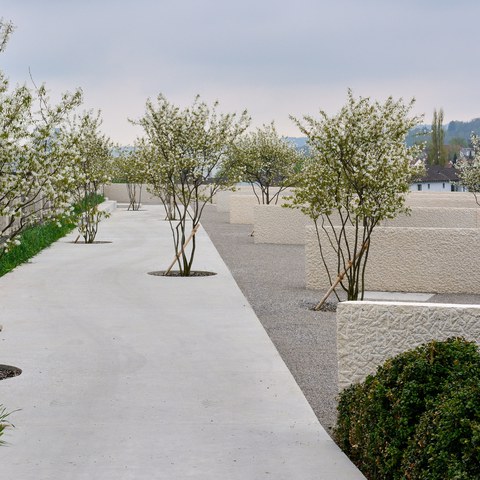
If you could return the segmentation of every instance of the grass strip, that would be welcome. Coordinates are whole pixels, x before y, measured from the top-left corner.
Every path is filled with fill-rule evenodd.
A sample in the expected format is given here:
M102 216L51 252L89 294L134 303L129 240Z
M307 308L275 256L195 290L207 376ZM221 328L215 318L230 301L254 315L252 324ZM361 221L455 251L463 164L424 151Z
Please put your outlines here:
M18 245L14 246L0 257L0 277L9 272L19 265L25 263L44 249L76 228L78 216L88 207L103 202L104 198L100 195L96 195L83 202L74 206L74 215L69 217L65 217L29 227L24 230L18 237L21 243Z

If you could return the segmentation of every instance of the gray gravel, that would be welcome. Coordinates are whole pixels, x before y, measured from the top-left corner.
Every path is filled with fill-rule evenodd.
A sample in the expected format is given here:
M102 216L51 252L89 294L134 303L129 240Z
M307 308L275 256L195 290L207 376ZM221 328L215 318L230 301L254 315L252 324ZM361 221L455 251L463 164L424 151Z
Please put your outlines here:
M252 306L274 344L299 385L323 427L328 431L335 422L336 414L337 377L336 328L335 312L314 312L308 309L319 300L320 292L306 290L305 285L304 247L295 245L276 245L254 244L251 225L233 225L228 223L228 213L218 213L215 206L207 206L202 217L202 224L246 297Z

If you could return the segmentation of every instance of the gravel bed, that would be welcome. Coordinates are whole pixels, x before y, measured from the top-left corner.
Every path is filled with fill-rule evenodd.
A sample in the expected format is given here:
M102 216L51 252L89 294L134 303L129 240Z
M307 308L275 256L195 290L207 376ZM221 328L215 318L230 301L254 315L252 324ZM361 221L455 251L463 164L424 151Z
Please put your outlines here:
M329 431L334 424L336 416L337 376L336 331L336 320L335 313L331 311L314 312L310 309L320 300L322 292L316 292L305 289L305 262L304 247L296 245L278 245L254 244L251 225L233 225L228 223L229 214L216 212L216 207L210 205L205 208L201 222L235 279L240 288L253 308L266 331L293 375L323 427Z

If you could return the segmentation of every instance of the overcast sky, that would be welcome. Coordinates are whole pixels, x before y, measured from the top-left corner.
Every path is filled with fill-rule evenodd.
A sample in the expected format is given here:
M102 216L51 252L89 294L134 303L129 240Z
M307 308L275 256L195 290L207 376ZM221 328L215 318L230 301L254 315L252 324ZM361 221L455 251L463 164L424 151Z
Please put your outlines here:
M444 107L445 120L468 120L480 116L480 63L478 59L480 4L478 0L299 0L293 2L266 0L0 0L0 16L13 22L16 28L5 53L0 56L0 67L14 83L29 83L29 67L37 84L45 82L54 97L63 91L82 87L85 95L85 108L102 109L105 133L120 144L130 144L141 131L128 123L127 118L138 118L143 114L146 99L163 92L171 102L188 106L198 92L208 103L218 98L222 112L249 110L255 127L275 120L280 134L301 136L288 115L315 114L321 108L334 115L345 101L348 87L357 95L383 100L389 95L417 100L414 114L425 114L425 122L430 122L434 108Z

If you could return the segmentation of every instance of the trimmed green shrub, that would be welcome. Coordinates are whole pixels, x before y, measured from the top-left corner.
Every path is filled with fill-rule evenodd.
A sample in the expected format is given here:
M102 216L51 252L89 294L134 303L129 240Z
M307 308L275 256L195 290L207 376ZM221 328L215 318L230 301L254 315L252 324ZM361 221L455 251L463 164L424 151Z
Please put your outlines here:
M466 379L462 379L447 385L444 392L439 397L434 407L425 412L418 425L416 432L403 457L402 467L406 479L417 479L442 480L448 479L465 480L480 479L480 378L477 373Z
M443 414L447 423L448 404L447 399L453 384L458 393L462 386L480 381L480 354L476 344L456 337L443 342L433 341L388 360L378 368L376 375L368 376L363 383L350 386L341 393L338 408L338 420L334 435L338 444L369 479L437 478L427 475L429 466L425 467L423 457L419 452L427 447L419 441L426 438L427 433L420 433L420 425L427 421L423 417L434 411L444 398ZM446 430L436 432L442 439L436 448L438 456L447 436L455 443L455 432ZM419 476L414 472L428 468ZM465 395L473 390L466 387ZM472 402L478 404L479 400L473 397ZM415 440L418 428L419 438ZM462 413L458 409L455 415Z

